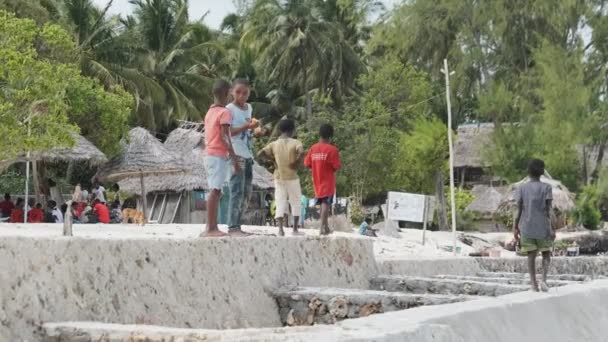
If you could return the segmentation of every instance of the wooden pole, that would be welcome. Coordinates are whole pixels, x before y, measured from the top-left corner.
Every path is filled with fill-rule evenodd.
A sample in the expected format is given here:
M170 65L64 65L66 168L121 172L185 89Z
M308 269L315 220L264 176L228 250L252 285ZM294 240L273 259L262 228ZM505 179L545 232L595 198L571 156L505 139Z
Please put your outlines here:
M427 227L428 217L428 196L424 195L423 224L422 243L423 247L425 244L425 240Z
M447 59L444 59L444 69L441 71L445 74L446 92L446 96L448 120L447 124L448 128L449 157L450 187L451 208L451 212L453 243L453 254L457 255L456 246L457 239L456 234L456 219L454 179L454 154L453 149L452 126L451 100L450 97L450 86L449 79L450 73L448 67L448 63Z
M143 223L144 225L148 222L147 213L147 199L144 182L144 177L143 172L140 172L140 180L142 197L143 210L142 208L144 219Z
M72 211L71 207L73 202L72 203L72 199L67 202L67 209L64 217L63 230L63 235L66 236L73 236L72 226L73 222Z

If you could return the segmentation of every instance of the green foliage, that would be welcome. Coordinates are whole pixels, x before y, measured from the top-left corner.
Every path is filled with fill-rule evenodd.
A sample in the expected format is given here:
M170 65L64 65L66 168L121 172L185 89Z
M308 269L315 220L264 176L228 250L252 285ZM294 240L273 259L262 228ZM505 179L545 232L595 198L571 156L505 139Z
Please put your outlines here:
M598 229L601 222L601 214L599 210L599 195L596 187L592 186L585 186L577 198L575 213L578 222L586 228L592 230Z
M414 124L413 130L409 133L400 133L400 141L397 151L398 158L395 159L394 168L394 179L395 188L405 190L409 192L431 194L435 192L435 181L434 174L438 171L442 171L447 175L448 171L446 161L448 157L447 129L445 125L437 119L418 119Z
M473 213L465 211L466 207L471 204L474 199L473 195L470 191L459 189L455 189L455 199L456 219L457 229L466 231L467 230L473 230L473 223L477 217ZM447 214L448 220L451 227L451 198L450 191L446 191L445 195L448 207Z
M73 143L69 132L77 131L77 127L69 123L68 118L69 103L65 100L65 90L80 77L78 70L68 64L56 63L39 55L35 44L39 41L50 50L52 56L58 47L70 46L68 42L61 42L60 30L53 25L48 25L41 31L33 21L28 19L18 19L12 14L0 11L0 82L0 135L4 136L0 143L1 159L9 158L28 151L42 150L54 146L68 146Z
M365 219L365 215L363 211L363 209L360 202L359 201L355 199L351 199L349 203L349 211L351 223L357 226L361 224Z
M0 123L0 133L5 137L0 144L4 159L29 151L43 150L52 147L69 146L74 142L70 134L80 130L103 150L112 153L118 148L118 142L128 128L126 124L132 105L132 97L119 87L113 87L107 91L95 81L82 76L73 59L75 47L71 37L65 30L54 24L45 24L41 29L30 19L19 19L6 12L0 12L3 19L0 25L0 40L4 42L0 48L0 81L3 85L0 94Z
M0 193L2 196L6 193L13 194L17 193L18 194L23 194L25 187L25 177L21 173L14 169L11 169L1 174L0 175Z

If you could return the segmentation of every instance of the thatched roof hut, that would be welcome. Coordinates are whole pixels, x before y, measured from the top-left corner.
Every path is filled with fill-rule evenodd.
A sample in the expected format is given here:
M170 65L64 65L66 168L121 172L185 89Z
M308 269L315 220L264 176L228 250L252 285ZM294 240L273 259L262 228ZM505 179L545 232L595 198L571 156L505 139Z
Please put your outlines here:
M128 139L128 144L123 142L123 148L122 152L100 168L97 174L98 178L106 180L119 180L137 177L142 175L146 176L146 182L148 176L181 173L188 171L186 163L182 158L166 148L162 143L146 130L140 127L136 127L129 132Z
M474 197L474 199L465 210L489 217L493 215L498 210L507 190L505 187L493 187L485 185L475 185L471 192Z
M73 147L67 148L56 148L44 151L35 152L31 153L30 160L36 161L55 162L59 161L72 162L87 162L91 165L100 165L107 162L107 158L103 152L102 152L88 140L79 134L73 133L73 137L75 141ZM26 155L22 155L16 158L0 161L0 171L1 171L16 163L26 162Z
M552 178L547 174L541 177L542 182L551 185L553 198L553 208L556 209L560 212L569 212L575 209L574 194L569 191L561 182ZM529 181L528 176L522 180L509 186L506 194L503 198L499 206L499 210L504 211L515 211L516 203L515 197L517 188L521 185Z
M462 167L483 168L491 166L483 159L483 149L487 147L492 142L491 137L494 130L494 123L484 123L482 124L471 124L458 126L457 135L454 147L454 167L458 168Z
M146 177L146 188L148 192L163 191L174 191L176 192L208 189L207 178L204 159L205 155L204 150L204 134L196 129L177 128L169 134L164 144L165 148L173 154L182 157L189 172L185 174L178 174ZM253 186L260 189L269 189L274 187L272 175L263 167L255 163L253 169ZM140 190L136 180L125 179L119 183L121 189L129 192L136 193Z

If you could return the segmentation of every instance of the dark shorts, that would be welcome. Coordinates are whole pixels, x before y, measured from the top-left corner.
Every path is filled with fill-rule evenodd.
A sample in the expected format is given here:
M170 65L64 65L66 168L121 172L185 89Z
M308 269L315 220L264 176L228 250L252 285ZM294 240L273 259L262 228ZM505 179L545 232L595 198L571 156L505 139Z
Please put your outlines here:
M316 203L317 205L321 205L323 203L330 205L332 205L333 201L333 196L328 196L330 197L316 198Z

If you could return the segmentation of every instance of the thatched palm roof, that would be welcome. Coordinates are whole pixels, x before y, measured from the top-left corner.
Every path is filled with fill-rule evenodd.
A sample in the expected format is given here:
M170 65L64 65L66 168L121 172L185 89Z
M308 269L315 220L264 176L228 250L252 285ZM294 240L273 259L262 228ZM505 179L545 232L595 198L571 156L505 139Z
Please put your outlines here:
M485 185L476 185L471 192L474 197L474 199L465 210L483 215L493 215L499 208L507 189L503 186L498 188Z
M171 132L164 144L167 150L176 155L181 156L184 160L189 172L184 174L169 175L146 177L146 187L149 192L158 191L178 191L204 190L208 189L207 178L204 159L205 155L204 150L204 134L194 129L190 129L178 128ZM253 186L262 189L268 189L274 187L272 174L255 162L253 170ZM139 193L139 186L137 180L127 180L119 182L120 189L134 193Z
M182 173L188 170L185 162L182 158L166 148L162 143L146 130L140 127L136 127L129 132L128 139L128 144L123 143L122 152L117 156L101 167L97 174L98 178L106 180L120 180L130 178L138 177L142 174L146 176L146 184L148 176Z
M569 191L560 181L553 179L547 174L541 177L542 182L551 185L553 198L553 207L561 212L569 212L575 209L574 194ZM519 182L510 185L506 194L500 203L499 210L511 211L515 209L516 205L515 197L517 188L521 185L529 181L528 176Z
M492 142L491 137L494 130L494 124L490 123L485 123L481 124L460 125L457 130L457 135L454 147L454 167L477 167L481 168L491 166L483 159L483 149L487 147Z
M56 148L44 151L35 152L31 153L30 160L51 162L64 161L77 161L75 162L85 161L92 165L99 165L107 162L107 158L103 152L102 152L89 141L81 135L74 133L73 137L75 141L74 146L70 148ZM22 155L16 158L0 161L0 171L5 169L13 164L27 161L25 155Z

